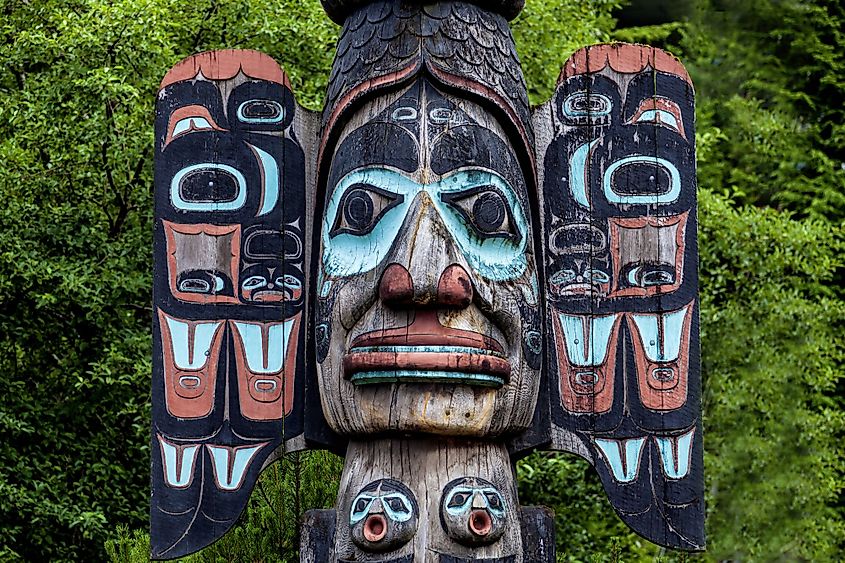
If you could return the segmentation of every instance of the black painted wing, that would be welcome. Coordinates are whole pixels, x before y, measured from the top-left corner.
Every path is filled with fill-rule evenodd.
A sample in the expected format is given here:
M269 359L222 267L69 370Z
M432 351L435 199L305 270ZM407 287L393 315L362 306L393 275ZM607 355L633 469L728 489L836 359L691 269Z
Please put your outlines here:
M154 274L154 336L151 527L152 558L170 559L191 553L215 541L234 524L247 502L261 469L286 442L289 450L303 443L305 341L306 199L305 153L296 133L309 116L296 105L286 76L273 59L254 51L229 51L202 53L182 61L167 74L159 90L156 115Z
M547 377L551 419L552 448L578 453L594 463L613 506L624 521L650 541L669 547L690 550L704 549L703 459L700 397L694 101L693 87L683 66L665 52L645 46L618 44L585 48L568 59L553 99L534 113L542 185L547 306Z

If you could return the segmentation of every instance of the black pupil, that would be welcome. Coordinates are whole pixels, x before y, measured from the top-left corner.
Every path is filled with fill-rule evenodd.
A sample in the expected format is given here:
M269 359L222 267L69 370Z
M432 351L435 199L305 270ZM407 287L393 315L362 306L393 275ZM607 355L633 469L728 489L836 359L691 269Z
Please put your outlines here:
M200 169L187 174L182 180L179 187L181 198L186 201L205 202L226 202L234 200L238 194L238 183L236 178L231 174L223 170L215 169Z
M404 507L402 503L399 499L390 499L388 502L391 509L396 512L404 512Z
M356 504L355 509L356 512L362 512L366 507L366 501L362 499L359 499Z
M646 162L634 162L620 167L613 174L612 179L614 191L619 194L640 195L663 195L671 192L671 177L669 173L664 167Z
M274 102L263 100L249 102L244 105L242 112L245 117L251 119L277 119L281 113L281 108Z
M483 233L492 233L497 231L503 224L506 216L505 204L500 195L492 192L488 192L479 196L474 203L472 211L477 226Z
M499 500L497 496L495 495L488 495L488 500L490 507L495 508L499 507Z
M373 220L374 208L374 203L370 194L366 191L362 189L353 189L347 194L343 211L343 215L346 223L354 230L364 230L370 226Z
M464 494L456 494L453 498L452 502L450 504L453 506L458 506L463 505L466 499Z

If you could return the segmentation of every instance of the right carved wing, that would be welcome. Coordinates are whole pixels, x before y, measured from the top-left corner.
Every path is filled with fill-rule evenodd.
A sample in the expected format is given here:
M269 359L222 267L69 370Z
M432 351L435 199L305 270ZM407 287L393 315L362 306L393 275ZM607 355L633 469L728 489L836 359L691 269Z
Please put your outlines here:
M552 448L577 453L595 465L612 505L623 520L650 541L673 548L696 550L704 548L703 452L700 401L694 106L694 92L688 75L679 61L659 49L638 45L618 44L593 46L578 51L567 62L552 100L534 113L542 187L547 305L546 314L546 341Z

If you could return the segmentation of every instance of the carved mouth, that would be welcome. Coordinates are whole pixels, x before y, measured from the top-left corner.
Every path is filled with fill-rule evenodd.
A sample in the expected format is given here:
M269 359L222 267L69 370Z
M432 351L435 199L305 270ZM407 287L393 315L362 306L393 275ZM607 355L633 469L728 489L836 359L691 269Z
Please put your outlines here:
M384 383L408 383L417 382L461 384L499 388L510 379L511 367L501 344L491 337L475 332L442 326L435 311L421 311L416 314L414 321L408 326L365 333L354 340L343 360L344 376L357 385Z

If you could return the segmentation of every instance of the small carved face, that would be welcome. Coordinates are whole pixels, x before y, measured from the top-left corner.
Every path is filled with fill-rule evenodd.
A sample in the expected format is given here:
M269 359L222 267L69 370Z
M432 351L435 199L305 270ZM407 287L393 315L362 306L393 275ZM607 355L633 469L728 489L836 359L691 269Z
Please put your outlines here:
M365 486L352 501L349 519L352 540L362 551L381 552L393 551L408 542L416 532L419 518L419 510L415 496L404 484L391 479L381 479Z
M491 483L485 479L465 477L452 481L445 487L441 501L440 514L442 526L450 537L463 545L484 545L493 543L501 537L505 530L506 517L508 508L501 492Z
M467 101L446 97L422 80L398 97L371 101L342 133L330 167L321 243L315 334L324 412L332 427L345 434L404 431L452 435L488 436L524 428L530 423L536 399L541 348L537 279L528 199L524 177L505 135L487 113Z

